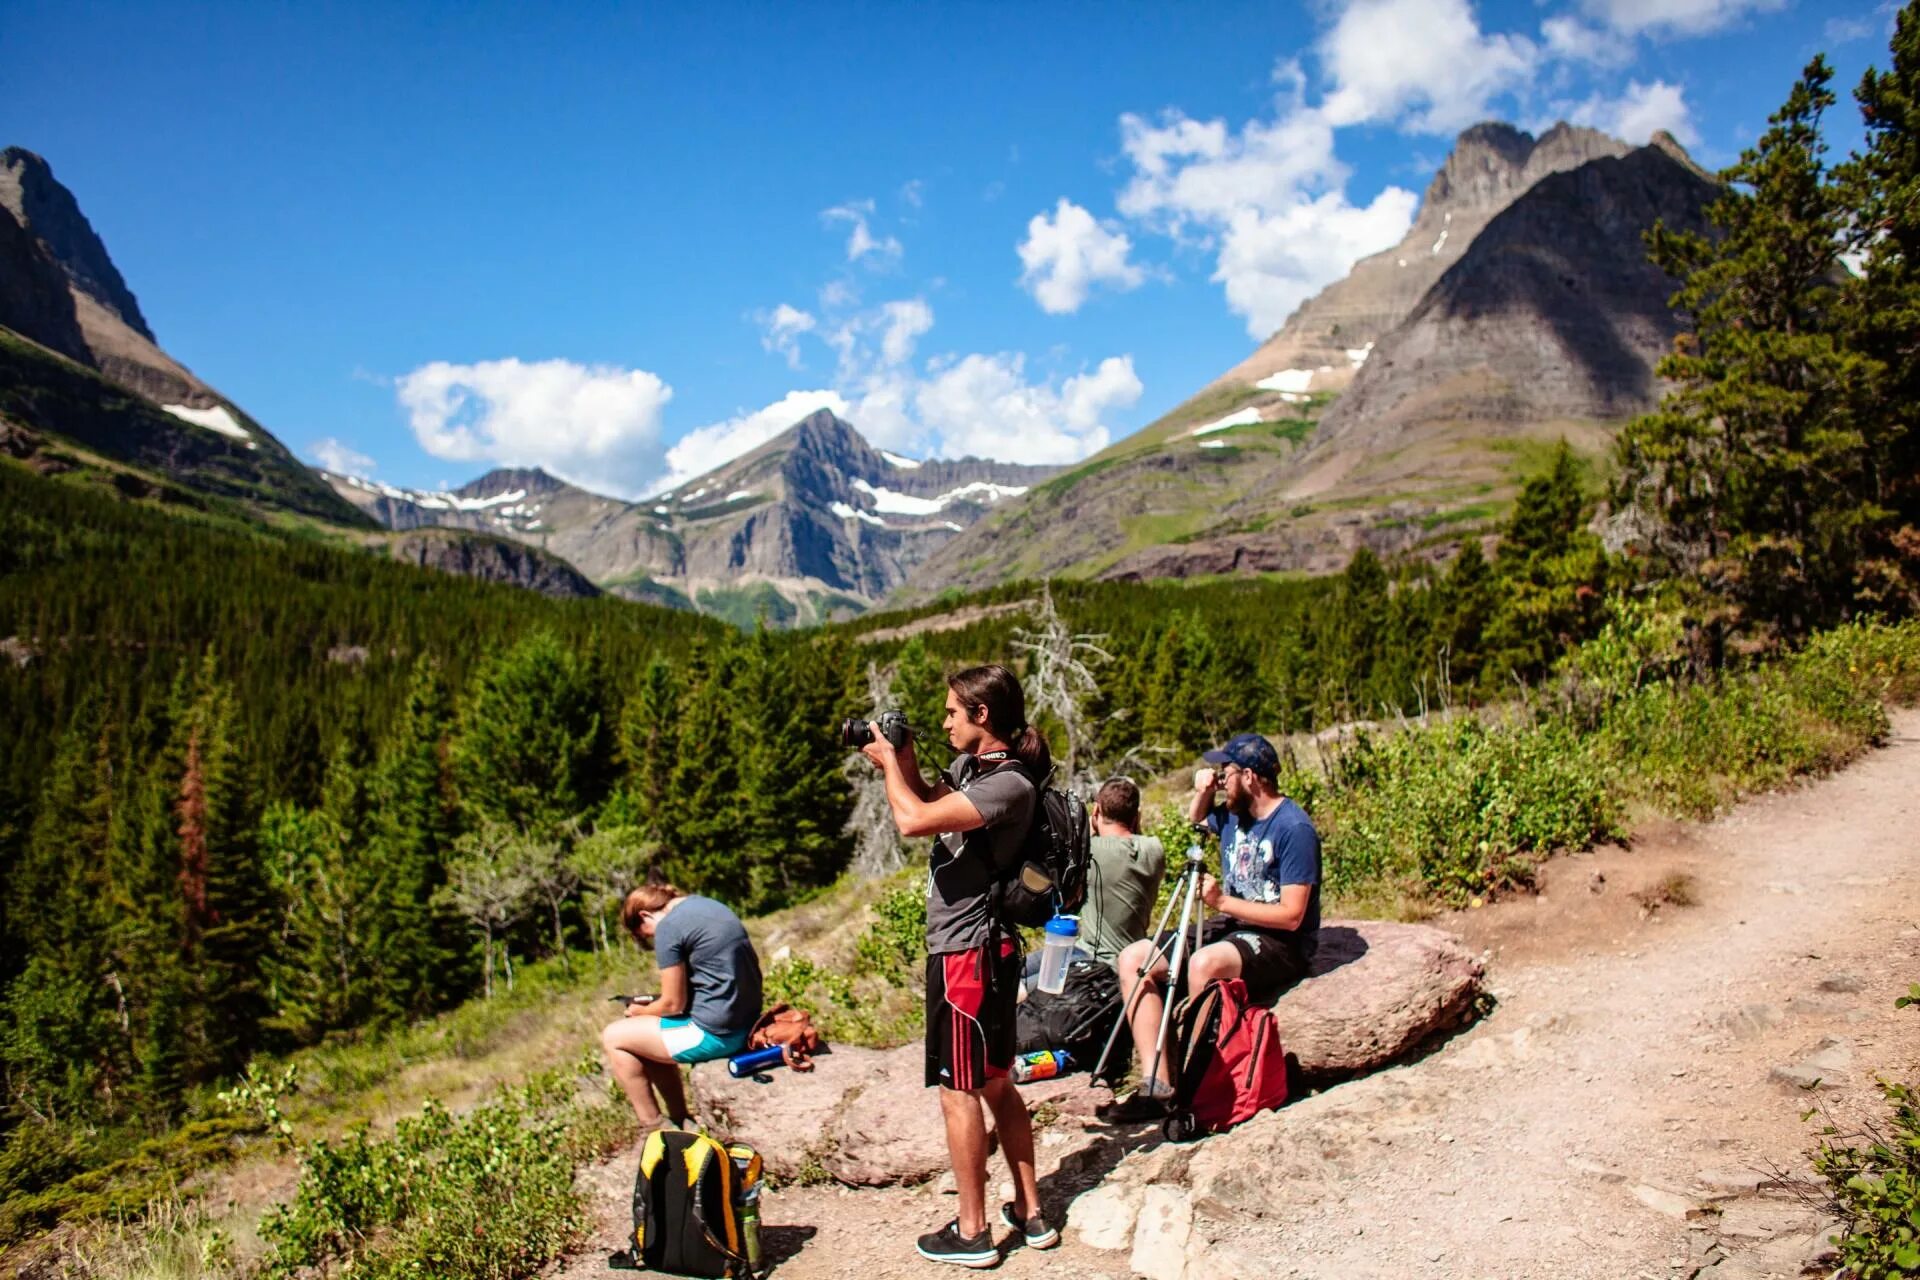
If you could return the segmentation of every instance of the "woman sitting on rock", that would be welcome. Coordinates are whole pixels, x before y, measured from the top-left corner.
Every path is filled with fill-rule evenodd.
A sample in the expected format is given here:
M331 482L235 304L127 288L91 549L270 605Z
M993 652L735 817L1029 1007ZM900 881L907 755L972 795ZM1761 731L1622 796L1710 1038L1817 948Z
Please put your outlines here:
M678 1066L727 1057L743 1051L762 1006L762 975L758 957L742 923L730 909L710 898L687 895L668 884L650 884L631 891L622 907L622 922L639 945L657 952L660 994L631 1000L625 1016L606 1026L601 1036L609 1069L631 1100L643 1136L668 1122L682 1125L689 1111ZM652 1094L657 1088L667 1113L664 1117Z

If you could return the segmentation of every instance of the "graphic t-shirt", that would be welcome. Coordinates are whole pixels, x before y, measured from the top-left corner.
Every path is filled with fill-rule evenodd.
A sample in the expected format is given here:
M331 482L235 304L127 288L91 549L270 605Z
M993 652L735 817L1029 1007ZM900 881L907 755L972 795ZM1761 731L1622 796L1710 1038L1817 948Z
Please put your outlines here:
M1279 903L1283 885L1304 884L1312 886L1307 909L1298 931L1267 929L1241 922L1242 929L1275 934L1289 940L1303 958L1310 958L1316 949L1321 910L1321 864L1319 836L1305 812L1291 798L1285 798L1263 819L1244 818L1225 810L1215 810L1208 818L1208 827L1220 837L1222 880L1227 895L1252 902Z
M678 902L656 925L654 939L658 968L685 965L691 998L687 1015L702 1029L722 1036L750 1029L760 1014L763 995L761 970L756 952L739 918L723 904L703 896L690 896Z
M1087 897L1080 913L1080 945L1088 949L1096 959L1111 964L1127 944L1145 937L1165 868L1166 854L1159 838L1136 835L1127 837L1093 837L1090 842Z
M949 786L968 797L982 816L986 826L967 833L942 833L933 843L929 866L926 938L929 955L953 953L985 945L991 936L991 892L998 869L1009 869L1016 865L1033 817L1037 796L1035 787L1023 771L987 760L984 771L974 756L962 752L945 775Z

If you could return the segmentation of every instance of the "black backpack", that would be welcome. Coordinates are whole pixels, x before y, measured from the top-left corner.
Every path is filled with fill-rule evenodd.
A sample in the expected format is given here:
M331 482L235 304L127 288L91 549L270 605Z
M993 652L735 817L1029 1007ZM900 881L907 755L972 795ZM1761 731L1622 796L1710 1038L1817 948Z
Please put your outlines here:
M1030 988L1016 1012L1016 1053L1023 1054L1052 1049L1066 1051L1071 1059L1069 1070L1093 1072L1124 1007L1115 968L1097 960L1075 960L1068 965L1063 991L1057 995ZM1132 1055L1132 1037L1123 1032L1117 1039L1102 1076L1112 1081L1125 1077Z
M761 1159L749 1146L725 1146L705 1134L662 1129L649 1134L643 1144L634 1191L632 1249L609 1256L609 1268L621 1270L653 1270L694 1277L749 1277L755 1275L750 1257L758 1252L757 1240L748 1244L749 1225L742 1222L742 1208L757 1195Z
M1069 915L1079 910L1086 898L1090 859L1090 831L1086 805L1076 794L1050 786L1018 759L1009 759L999 766L1016 770L1033 782L1037 792L1034 816L1017 863L1003 871L998 886L998 915L1009 926L1039 928L1056 914ZM1038 867L1051 888L1030 889L1021 872L1030 864Z

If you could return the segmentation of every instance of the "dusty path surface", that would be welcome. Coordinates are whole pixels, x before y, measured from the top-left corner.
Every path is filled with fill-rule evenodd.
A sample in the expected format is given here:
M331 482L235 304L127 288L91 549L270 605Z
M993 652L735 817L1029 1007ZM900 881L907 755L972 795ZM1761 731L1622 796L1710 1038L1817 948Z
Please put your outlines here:
M1821 1235L1818 1217L1762 1178L1775 1165L1804 1171L1815 1128L1800 1113L1818 1100L1840 1120L1880 1110L1873 1077L1920 1079L1920 1010L1894 1011L1892 1001L1920 976L1920 712L1898 711L1891 743L1836 777L1745 804L1712 824L1666 826L1621 849L1561 859L1549 866L1543 895L1441 920L1487 950L1494 1011L1421 1060L1325 1091L1199 1146L1230 1142L1266 1191L1257 1211L1196 1207L1186 1278L1243 1276L1630 1277L1798 1275ZM770 1193L765 1210L779 1277L895 1277L942 1273L912 1254L912 1237L950 1218L954 1200L932 1187L874 1192L809 1186ZM1137 1133L1059 1168L1058 1150L1085 1145L1082 1134L1048 1130L1042 1152L1043 1194L1057 1221L1072 1197L1103 1177L1122 1179L1151 1156L1158 1135ZM1089 1248L1068 1224L1066 1246L1044 1254L1012 1248L1000 1270L1016 1275L1122 1278L1134 1272L1130 1253ZM604 1257L625 1232L631 1160L593 1172L603 1227L563 1276L604 1275ZM1690 877L1693 905L1645 906L1673 876ZM1156 1276L1182 1274L1162 1256Z

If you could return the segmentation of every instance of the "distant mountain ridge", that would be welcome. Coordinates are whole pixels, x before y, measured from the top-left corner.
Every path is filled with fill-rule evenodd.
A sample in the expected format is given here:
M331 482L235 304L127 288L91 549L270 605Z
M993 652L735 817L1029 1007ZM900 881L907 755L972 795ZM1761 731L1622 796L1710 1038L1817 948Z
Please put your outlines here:
M916 565L993 507L1057 473L1057 469L968 458L915 460L873 448L852 425L823 409L743 456L655 497L630 502L590 492L535 469L500 469L446 492L408 491L360 477L326 474L336 493L391 529L464 528L512 538L560 555L603 589L629 597L698 608L743 620L765 610L776 623L806 623L865 608L900 585Z

